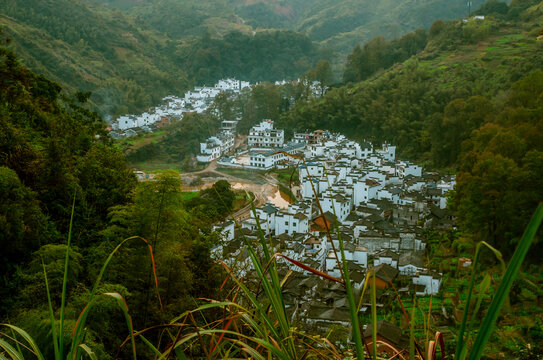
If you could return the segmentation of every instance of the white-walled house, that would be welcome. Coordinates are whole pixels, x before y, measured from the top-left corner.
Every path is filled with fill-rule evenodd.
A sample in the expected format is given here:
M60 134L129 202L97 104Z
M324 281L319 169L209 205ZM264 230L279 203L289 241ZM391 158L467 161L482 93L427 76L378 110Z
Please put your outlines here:
M387 144L383 144L381 149L376 151L377 154L387 161L394 162L395 158L396 146L392 146Z
M280 210L269 202L268 201L265 205L259 208L256 208L256 214L259 220L260 225L263 231L267 234L271 231L275 230L276 224L276 215ZM251 218L255 215L251 214Z
M421 285L425 286L425 290L421 292L417 292L417 295L430 295L430 294L434 295L438 293L441 287L442 279L441 274L429 271L421 272L416 276L412 278L413 284L417 285Z
M219 232L223 241L230 241L234 239L234 231L235 229L234 224L235 224L233 220L229 220L225 222L224 223L213 226L213 230Z
M329 192L324 193L320 199L320 202L323 212L329 212L336 215L337 219L341 222L343 222L350 212L351 208L351 199L347 198L340 194L333 194Z
M126 116L122 116L117 119L117 126L119 130L125 130L131 128L137 127L137 117L134 115L124 115Z
M422 167L418 165L405 161L402 161L398 163L397 162L396 167L397 173L400 178L407 177L405 176L411 175L417 177L423 176L422 175Z
M382 264L387 264L395 268L398 268L398 265L399 255L393 251L389 249L386 250L374 256L374 266L376 266Z
M293 235L295 233L299 233L304 234L309 232L309 219L303 212L291 213L280 211L275 214L275 235L277 236L285 233L289 235Z
M413 251L408 251L400 255L398 265L398 269L402 275L413 276L422 271L425 270L422 257L419 252Z
M251 148L279 148L284 146L284 130L280 129L274 129L273 122L272 120L263 120L260 124L256 125L250 130L248 138L248 146Z
M280 149L276 149L264 151L257 151L259 150L250 151L249 156L249 162L250 166L256 168L266 170L282 165L286 164L292 159L286 154L294 154L303 149L304 145L303 143L290 143L290 144Z
M234 135L229 132L222 132L214 136L210 137L204 143L200 143L200 155L197 156L197 160L200 162L210 162L221 157L229 152L233 149L234 145Z
M366 178L353 184L353 202L355 206L357 206L363 203L367 203L373 199L378 199L378 192L382 185L374 179L370 179Z
M268 170L274 167L277 163L281 161L285 158L284 154L278 153L273 150L271 151L253 151L249 152L249 157L250 163L249 161L250 166L256 168L264 170Z

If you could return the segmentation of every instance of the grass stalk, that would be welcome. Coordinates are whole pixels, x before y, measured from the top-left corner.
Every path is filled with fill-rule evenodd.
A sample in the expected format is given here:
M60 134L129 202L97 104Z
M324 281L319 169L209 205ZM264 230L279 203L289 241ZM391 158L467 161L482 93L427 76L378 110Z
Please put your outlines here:
M415 316L415 312L416 298L414 294L413 298L413 302L411 312L411 322L410 320L411 325L409 329L410 333L409 342L409 352L410 360L415 360L415 339L414 332Z
M522 263L543 220L543 204L539 204L526 229L515 251L504 276L486 314L472 349L471 348L469 359L474 360L480 359L482 355L484 347L489 339L501 309L506 299L511 287L519 272Z
M42 265L43 269L46 288L48 303L49 318L50 318L52 338L54 350L55 359L60 359L58 337L56 331L55 319L54 314L51 298L47 275L44 263L42 260Z
M372 356L373 360L377 360L377 313L376 309L377 305L376 296L376 281L375 272L373 271L372 275L371 298L372 325ZM363 356L362 352L358 352L358 347L357 349L357 356Z
M68 237L66 252L64 268L64 272L62 289L61 298L60 321L60 326L59 333L60 331L59 344L59 359L63 359L63 340L64 326L65 308L67 287L67 283L69 263L69 258L71 243L72 228L73 224L73 219L75 207L76 193L74 192L73 200L70 219Z

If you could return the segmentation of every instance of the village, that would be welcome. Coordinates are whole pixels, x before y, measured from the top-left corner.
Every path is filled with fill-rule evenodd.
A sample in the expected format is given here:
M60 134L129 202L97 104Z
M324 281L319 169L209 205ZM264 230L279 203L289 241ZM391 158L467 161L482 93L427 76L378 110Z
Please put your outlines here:
M333 329L348 329L351 322L344 287L338 283L326 280L294 264L298 262L337 279L343 278L338 262L340 243L343 247L350 279L356 292L360 294L368 272L375 271L379 307L388 307L395 296L436 296L442 288L442 274L430 267L424 232L430 230L444 231L455 228L455 219L447 208L447 196L457 183L455 175L442 176L432 172L424 172L421 166L398 158L395 145L387 144L357 143L340 134L322 130L295 132L288 142L284 129L278 129L272 120L265 119L251 128L243 145L236 141L238 119L222 121L220 130L200 144L196 157L198 162L208 167L199 173L225 174L220 169L236 169L250 174L289 169L296 173L296 180L287 185L291 201L276 201L264 190L279 184L256 185L249 182L234 182L233 178L224 177L238 190L246 189L255 195L256 212L252 212L248 206L223 223L213 226L223 240L211 250L214 258L225 262L236 275L257 287L257 278L244 241L257 241L261 230L272 243L274 253L280 253L293 261L278 261L280 274L287 277L284 286L285 305L293 321L303 327L325 333ZM234 95L247 85L236 80L220 81L215 87L187 93L184 99L169 97L167 107L147 116L156 120L168 111L181 117L188 104L202 112L219 91L229 91ZM399 347L404 346L400 337L385 334L401 334L401 328L382 319L379 323L378 334ZM142 117L127 118L120 117L116 128L126 134L145 121ZM371 303L368 292L361 301L361 313L368 313ZM151 180L153 175L137 171L138 178ZM163 118L150 125L141 125L140 130L148 126L162 124ZM470 267L469 258L459 266ZM124 126L122 121L134 121Z
M237 219L238 227L231 219L214 227L222 235L222 243L213 249L214 257L223 261L240 277L248 281L256 278L243 238L256 242L261 229L274 246L273 251L336 278L342 277L337 258L341 238L353 287L359 292L364 285L366 273L372 268L376 275L376 286L381 292L381 299L391 296L393 287L402 295L426 296L439 294L442 284L442 274L427 267L426 245L423 234L427 229L447 230L455 227L455 220L447 208L447 195L455 186L455 175L441 177L436 173L424 172L421 166L396 158L396 147L389 144L375 146L369 142L357 143L340 134L319 130L294 134L290 142L286 143L283 129L275 129L272 120L265 120L251 129L248 138L248 149L229 156L233 149L234 128L225 129L201 145L200 162L216 161L219 166L245 169L249 171L289 168L297 172L298 181L289 185L295 201L285 206L278 206L269 201L256 208L256 212L244 219ZM284 287L286 306L294 321L308 327L315 327L326 332L333 327L350 325L349 314L344 288L337 283L325 280L287 261L278 261L281 274L290 273ZM384 329L395 332L396 326L385 322L381 324ZM368 311L370 298L363 300L361 311Z
M162 104L146 111L139 115L131 114L127 114L119 117L113 121L107 128L111 137L115 139L127 138L154 132L172 123L182 120L184 114L191 113L196 113L200 114L206 112L209 108L218 94L224 93L233 98L237 97L243 91L251 91L253 87L259 84L252 84L246 81L229 78L220 80L213 86L197 86L192 90L188 91L181 97L174 95L168 95L162 99ZM322 96L322 90L319 81L314 81L307 84L315 97ZM235 130L233 127L240 119L225 121L223 124L223 130ZM295 84L303 80L298 79L293 81L281 80L274 83L277 87L291 83Z

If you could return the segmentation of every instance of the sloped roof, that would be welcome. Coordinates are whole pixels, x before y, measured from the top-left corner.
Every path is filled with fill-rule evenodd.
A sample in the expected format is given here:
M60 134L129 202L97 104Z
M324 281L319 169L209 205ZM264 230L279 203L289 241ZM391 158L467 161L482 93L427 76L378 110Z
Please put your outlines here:
M387 249L377 254L376 257L385 257L390 258L394 260L398 260L399 259L399 255L393 251L389 249Z
M303 220L307 219L307 216L304 214L300 212L299 212L294 215L294 218L299 220Z
M268 202L261 208L265 213L272 214L277 212L279 210L275 206Z
M350 314L348 310L344 310L339 308L334 307L321 313L317 318L332 321L337 321L346 322L350 321Z
M424 264L423 258L421 252L420 252L411 251L403 253L399 258L398 266L412 265L421 268L425 265Z
M376 277L388 283L391 283L397 276L399 272L396 268L393 267L388 264L384 263L385 264L380 264L377 266L373 268L376 274Z
M388 340L392 344L397 346L404 347L405 345L405 337L402 336L402 332L401 328L386 321L382 320L377 322L377 335ZM364 332L364 337L366 338L372 336L372 325L370 322L367 326Z

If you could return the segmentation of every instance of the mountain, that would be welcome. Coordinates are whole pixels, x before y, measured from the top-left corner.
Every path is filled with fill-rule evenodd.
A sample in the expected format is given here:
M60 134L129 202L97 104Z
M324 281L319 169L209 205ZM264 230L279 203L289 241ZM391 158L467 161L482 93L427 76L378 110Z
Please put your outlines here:
M471 19L468 23L458 20L448 22L436 21L430 29L426 45L423 38L415 42L422 49L403 62L405 55L400 53L400 61L394 61L398 51L408 47L409 41L394 40L390 42L377 38L364 47L356 49L349 57L345 74L347 85L330 90L324 98L298 104L290 113L283 117L284 126L300 130L315 128L323 128L352 133L358 140L389 141L399 146L404 156L427 161L437 167L449 166L454 163L460 150L460 145L481 122L477 121L470 125L459 134L446 130L451 126L444 117L450 103L478 96L487 98L478 105L485 106L486 102L500 107L514 83L536 70L543 70L543 43L540 36L543 29L543 2L522 0L512 2L505 14L487 13L484 20Z
M11 38L18 55L28 67L60 83L69 91L92 91L92 101L99 106L102 114L114 114L145 107L158 102L168 92L180 92L188 87L187 74L180 68L174 65L171 56L165 56L172 46L166 38L151 28L142 26L134 19L120 12L99 7L87 6L71 0L0 0L1 15L0 22L4 28L4 36ZM157 91L149 91L152 87Z
M233 29L244 30L274 28L283 28L305 33L311 39L323 46L329 47L341 52L348 52L357 44L366 42L376 36L381 35L388 39L392 39L419 28L428 28L435 19L447 20L467 16L469 12L466 2L439 0L384 0L380 1L362 0L293 0L289 1L281 0L205 0L197 2L185 0L86 0L96 2L137 16L152 26L174 37L180 37L197 34L208 31L221 33ZM484 0L471 1L473 10L480 7Z
M223 38L205 31L200 35L173 39L135 16L102 5L85 3L73 0L0 0L0 22L5 36L11 39L12 46L28 67L62 84L66 91L73 93L78 90L92 93L91 100L102 115L116 115L143 110L160 102L161 98L172 93L180 95L194 85L211 84L224 77L236 77L253 82L266 80L271 81L287 78L296 78L309 69L320 57L317 47L305 35L287 30L266 30L253 33L237 31L227 33Z

